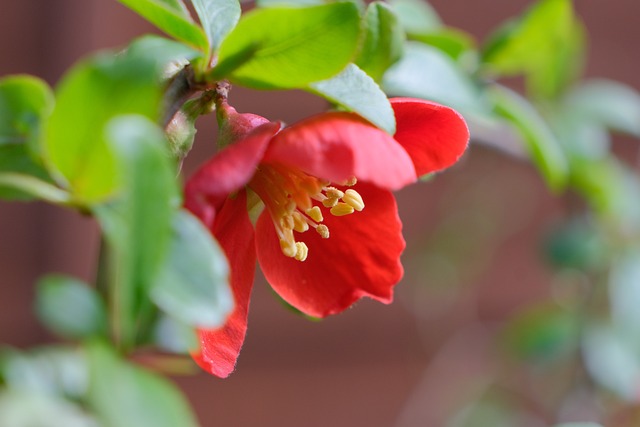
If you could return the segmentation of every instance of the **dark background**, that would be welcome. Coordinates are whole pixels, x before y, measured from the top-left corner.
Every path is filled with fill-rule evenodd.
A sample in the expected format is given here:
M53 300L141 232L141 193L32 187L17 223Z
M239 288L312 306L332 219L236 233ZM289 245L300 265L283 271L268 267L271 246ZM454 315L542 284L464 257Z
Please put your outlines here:
M406 427L443 425L455 406L474 392L467 380L483 378L496 367L492 340L499 325L514 312L533 301L548 298L558 280L541 258L541 240L564 213L564 201L549 195L537 173L528 165L474 145L460 163L431 182L414 185L397 194L409 248L404 257L407 276L397 288L396 301L390 307L365 300L345 313L315 324L283 309L263 282L257 283L252 301L248 336L235 374L225 381L205 375L177 378L199 415L203 426L387 426ZM95 223L72 212L38 203L0 203L0 343L28 347L55 340L37 322L31 311L35 282L40 275L52 271L74 274L91 282L94 272L98 238ZM120 47L133 37L154 29L114 0L0 0L0 74L32 73L54 84L78 58L96 49ZM640 3L636 0L577 0L575 6L588 28L591 45L586 75L613 78L640 89L638 42L640 35ZM433 4L446 22L483 38L503 20L524 10L527 0L433 0ZM291 123L325 108L325 102L310 95L294 92L253 92L235 89L230 100L238 109ZM215 129L212 116L201 119L198 144L185 168L189 172L210 153ZM635 142L617 136L615 149L629 158L635 151Z

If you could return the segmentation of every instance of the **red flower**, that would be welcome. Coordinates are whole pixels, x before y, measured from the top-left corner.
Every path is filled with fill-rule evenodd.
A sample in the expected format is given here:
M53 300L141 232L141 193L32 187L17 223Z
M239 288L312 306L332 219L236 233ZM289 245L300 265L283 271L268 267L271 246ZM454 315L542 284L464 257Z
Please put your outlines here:
M353 113L331 112L318 115L281 130L281 125L255 115L239 114L227 106L228 124L220 133L236 141L221 151L196 172L185 187L185 205L206 224L225 250L231 269L231 282L236 302L235 310L221 329L199 331L201 350L194 358L205 370L224 378L232 372L246 332L247 314L256 257L268 282L284 300L308 315L321 317L340 312L365 295L386 304L391 302L393 286L401 279L403 272L399 257L405 246L395 200L391 192L416 181L417 177L451 166L465 150L469 136L467 126L461 116L452 109L422 100L398 98L391 100L397 123L397 132L393 138ZM254 227L247 212L261 200L265 208Z

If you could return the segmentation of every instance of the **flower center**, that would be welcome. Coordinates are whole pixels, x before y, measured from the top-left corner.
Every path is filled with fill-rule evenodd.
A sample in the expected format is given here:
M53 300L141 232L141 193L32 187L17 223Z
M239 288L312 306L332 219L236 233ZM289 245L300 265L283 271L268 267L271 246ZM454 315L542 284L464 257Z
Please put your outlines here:
M280 242L280 246L284 255L302 261L306 260L308 253L308 248L306 244L295 240L294 232L303 233L312 228L324 239L328 239L330 235L329 229L323 222L323 210L328 210L331 215L342 216L364 209L364 203L362 197L352 188L342 191L332 186L330 182L314 177L296 169L274 164L262 164L258 168L254 176L248 185L262 200L272 219ZM354 177L340 184L349 187L354 186L358 180ZM320 203L314 205L314 200Z

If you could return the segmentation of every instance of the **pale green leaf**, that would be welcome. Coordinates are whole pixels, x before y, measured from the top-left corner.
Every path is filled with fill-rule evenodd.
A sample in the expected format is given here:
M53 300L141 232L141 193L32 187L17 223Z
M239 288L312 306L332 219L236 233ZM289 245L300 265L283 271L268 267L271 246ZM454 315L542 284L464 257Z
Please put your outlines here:
M391 135L395 134L395 116L388 99L372 78L354 64L349 64L345 70L333 78L323 81L314 83L310 85L312 91L345 108L359 114Z

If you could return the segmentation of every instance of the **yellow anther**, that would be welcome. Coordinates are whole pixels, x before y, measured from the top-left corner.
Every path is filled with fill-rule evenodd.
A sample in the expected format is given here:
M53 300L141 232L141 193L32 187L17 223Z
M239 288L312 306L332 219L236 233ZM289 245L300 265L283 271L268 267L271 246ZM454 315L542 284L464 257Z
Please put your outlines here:
M294 218L290 215L286 215L280 218L280 226L284 229L290 229L288 230L294 229L294 225L295 223Z
M354 212L354 208L350 205L346 203L338 203L338 204L330 209L330 213L335 216L343 216L351 214Z
M343 197L345 193L341 191L334 187L328 187L324 189L327 197L333 199L339 199Z
M296 231L301 233L307 231L309 228L309 224L307 223L299 212L293 212L292 216L294 225L293 224L293 229Z
M289 240L281 239L280 242L281 249L284 255L288 257L295 257L298 251L298 247L293 239Z
M322 201L322 203L325 207L330 208L334 206L338 203L339 199L337 198L326 198L326 199Z
M305 210L305 213L312 219L317 222L322 222L323 220L323 216L321 211L319 207L315 206L313 207Z
M302 242L296 242L295 247L296 245L297 251L295 255L295 259L302 262L306 260L308 255L308 248L306 244Z
M327 226L323 224L321 224L316 227L316 229L317 233L324 239L328 239L330 235L329 230Z
M344 202L352 207L357 211L361 211L365 208L364 202L360 194L352 189L347 189L343 198L342 198Z

